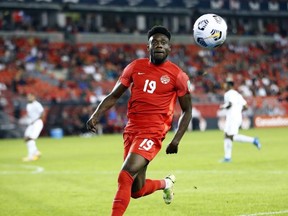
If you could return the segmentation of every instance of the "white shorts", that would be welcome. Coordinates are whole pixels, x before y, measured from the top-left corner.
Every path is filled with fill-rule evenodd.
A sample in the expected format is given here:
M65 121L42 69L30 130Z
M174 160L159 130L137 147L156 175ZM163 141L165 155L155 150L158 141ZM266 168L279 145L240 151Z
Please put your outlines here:
M224 131L227 135L232 136L230 135L235 135L239 133L239 127L240 129L242 119L231 119L227 118L225 122Z
M43 128L43 123L42 119L38 119L27 127L24 134L24 137L27 137L33 139L37 139L39 136Z

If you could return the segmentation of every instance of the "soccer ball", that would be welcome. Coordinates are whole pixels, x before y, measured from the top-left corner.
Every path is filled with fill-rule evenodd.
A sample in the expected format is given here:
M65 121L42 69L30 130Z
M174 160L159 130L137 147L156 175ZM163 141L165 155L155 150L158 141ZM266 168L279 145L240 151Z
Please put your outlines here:
M221 16L214 14L205 14L201 16L195 21L193 28L193 36L196 43L197 44L202 47L205 48L211 49L217 47L221 45L225 42L227 34L227 25L225 21Z

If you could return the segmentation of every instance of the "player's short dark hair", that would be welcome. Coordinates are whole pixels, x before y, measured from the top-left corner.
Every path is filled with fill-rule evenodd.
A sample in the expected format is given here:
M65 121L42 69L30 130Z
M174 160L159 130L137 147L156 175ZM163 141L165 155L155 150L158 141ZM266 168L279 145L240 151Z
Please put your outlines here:
M232 77L227 77L225 81L227 85L233 87L234 85L234 81Z
M171 34L168 29L163 26L157 25L158 26L153 26L148 32L148 41L150 37L155 34L159 33L164 35L168 37L169 41L171 37Z
M234 81L226 81L227 85L233 87L234 85Z

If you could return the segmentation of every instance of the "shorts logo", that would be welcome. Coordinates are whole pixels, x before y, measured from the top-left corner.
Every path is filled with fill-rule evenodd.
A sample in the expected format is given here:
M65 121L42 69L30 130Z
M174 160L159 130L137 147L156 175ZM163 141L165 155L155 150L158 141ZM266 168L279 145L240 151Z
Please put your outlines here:
M167 75L163 75L160 79L161 83L166 84L168 84L170 81L170 77Z
M142 72L138 72L138 75L144 75L146 73Z

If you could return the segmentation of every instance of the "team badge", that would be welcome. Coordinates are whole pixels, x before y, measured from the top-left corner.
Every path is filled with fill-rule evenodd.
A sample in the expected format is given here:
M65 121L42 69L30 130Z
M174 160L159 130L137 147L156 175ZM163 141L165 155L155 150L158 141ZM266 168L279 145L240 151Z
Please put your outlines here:
M160 79L161 83L166 84L168 84L170 81L170 79L168 75L163 75Z

